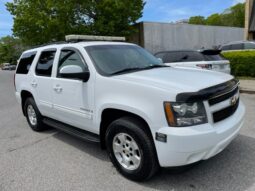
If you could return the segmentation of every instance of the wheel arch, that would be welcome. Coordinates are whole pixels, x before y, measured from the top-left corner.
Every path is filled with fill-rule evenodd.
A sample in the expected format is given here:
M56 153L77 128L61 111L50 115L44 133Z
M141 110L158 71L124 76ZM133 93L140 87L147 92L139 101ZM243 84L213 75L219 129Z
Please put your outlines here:
M26 110L25 112L24 107L25 101L28 100L26 99L30 97L34 99L34 97L32 93L30 91L26 90L22 90L20 96L21 94L21 103L23 115L25 116L26 112L25 114Z
M101 146L104 150L105 148L105 135L108 127L113 121L125 116L135 118L141 121L145 126L146 127L145 130L151 138L154 145L152 130L151 132L151 130L149 124L145 118L146 117L142 117L142 116L132 112L121 109L115 108L105 108L101 113L100 132L100 138Z

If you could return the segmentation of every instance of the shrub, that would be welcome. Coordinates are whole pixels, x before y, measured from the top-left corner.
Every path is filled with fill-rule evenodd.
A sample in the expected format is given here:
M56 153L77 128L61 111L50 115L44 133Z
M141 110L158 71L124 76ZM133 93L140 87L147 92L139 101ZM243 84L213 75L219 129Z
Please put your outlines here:
M230 61L231 67L231 71L232 75L237 76L244 76L255 77L255 51L249 50L251 51L246 50L248 51L236 51L226 52L222 53L224 57L228 59Z

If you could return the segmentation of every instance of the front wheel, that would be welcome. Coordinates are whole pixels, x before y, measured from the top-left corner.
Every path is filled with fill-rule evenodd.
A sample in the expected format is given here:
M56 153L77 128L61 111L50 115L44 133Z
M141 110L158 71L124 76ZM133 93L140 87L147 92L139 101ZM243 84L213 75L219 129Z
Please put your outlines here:
M112 123L108 128L106 134L106 144L108 153L112 162L119 172L123 175L128 178L136 181L140 181L148 179L154 175L158 168L158 164L154 147L152 138L148 134L145 129L145 124L139 120L129 117L125 117L117 120Z

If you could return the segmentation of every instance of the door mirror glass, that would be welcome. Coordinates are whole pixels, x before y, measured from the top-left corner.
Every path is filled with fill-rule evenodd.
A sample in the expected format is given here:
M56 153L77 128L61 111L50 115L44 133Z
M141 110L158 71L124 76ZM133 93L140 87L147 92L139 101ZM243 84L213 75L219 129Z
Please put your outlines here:
M80 66L74 65L68 65L63 67L62 67L59 72L60 76L60 77L64 78L79 79L84 81L85 82L89 81L88 80L90 75L89 71L83 71L83 70Z

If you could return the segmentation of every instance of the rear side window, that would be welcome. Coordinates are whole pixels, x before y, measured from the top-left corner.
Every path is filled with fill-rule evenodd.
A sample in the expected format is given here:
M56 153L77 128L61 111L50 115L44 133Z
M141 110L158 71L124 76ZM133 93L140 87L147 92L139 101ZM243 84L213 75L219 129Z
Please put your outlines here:
M16 73L19 74L27 74L31 66L36 54L36 52L28 52L30 53L25 53L21 56L18 66Z
M221 50L231 50L231 46L229 45L225 45L221 47Z
M238 43L240 44L232 44L231 46L231 50L240 50L244 49L244 44Z
M255 49L255 43L245 43L245 45L244 43L245 49Z
M43 51L41 54L36 67L36 71L35 71L37 75L42 76L50 77L51 76L53 63L55 56L56 50L50 50L48 51Z

